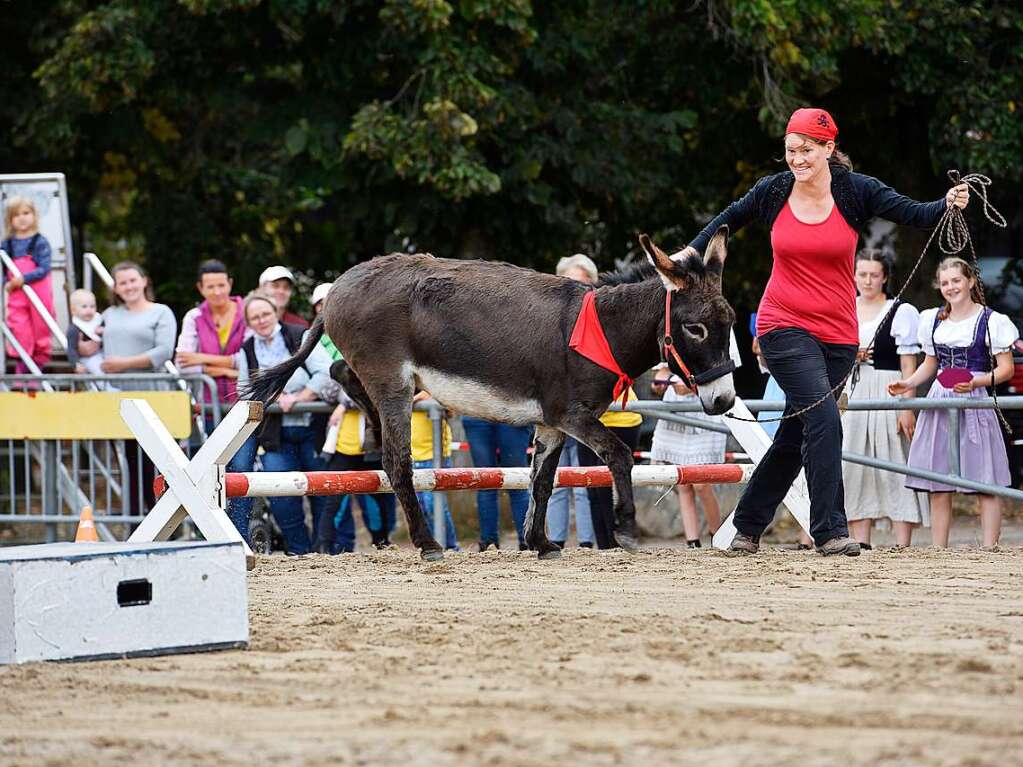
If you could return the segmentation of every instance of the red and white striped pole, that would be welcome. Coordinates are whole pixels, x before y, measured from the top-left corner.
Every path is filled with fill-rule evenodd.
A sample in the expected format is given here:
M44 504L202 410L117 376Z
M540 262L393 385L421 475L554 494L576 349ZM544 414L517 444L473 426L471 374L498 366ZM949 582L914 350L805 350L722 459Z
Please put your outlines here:
M225 475L227 497L329 496L333 495L392 492L393 489L384 471L358 471L284 472L261 472L229 473ZM416 491L433 491L525 489L529 486L530 467L510 468L468 468L422 469L413 471L413 483ZM674 466L669 465L635 466L632 471L633 486L671 486L683 484L711 484L747 482L752 473L753 465L721 464L715 465ZM613 483L608 467L559 467L555 487L607 487ZM156 480L157 495L163 492L163 477Z

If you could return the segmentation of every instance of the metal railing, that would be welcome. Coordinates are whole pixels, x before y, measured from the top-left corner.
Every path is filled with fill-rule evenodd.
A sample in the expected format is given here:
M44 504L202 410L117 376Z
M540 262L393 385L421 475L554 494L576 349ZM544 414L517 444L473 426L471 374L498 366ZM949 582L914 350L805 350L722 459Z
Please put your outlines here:
M83 288L94 293L94 273L99 276L100 280L104 283L107 288L112 288L114 282L112 276L104 264L94 252L85 252L83 255Z
M74 523L84 502L94 506L99 525L115 523L138 523L142 515L131 513L132 504L143 510L146 493L141 472L132 470L131 465L141 465L143 457L137 446L122 440L62 440L32 441L0 440L0 474L7 472L7 490L0 495L0 522L35 522L48 524L48 538L54 534L52 525L62 522ZM950 411L949 456L953 469L950 476L845 451L842 460L885 471L931 480L977 492L1023 501L1023 491L981 483L959 476L958 425L962 410L993 408L993 398L941 399L915 398L911 399L852 400L845 409L856 411L944 409ZM92 383L111 381L122 383L139 380L171 386L184 378L192 393L199 422L209 418L214 426L232 406L220 404L215 381L207 375L141 374L137 376L114 375L104 376L70 375L45 376L51 388L70 390ZM689 412L703 412L699 401L665 402L654 400L632 400L624 410L726 434L730 432L724 421L715 423L685 415ZM414 409L429 412L433 434L434 467L443 467L443 422L446 417L444 407L432 399L414 404ZM295 403L291 413L331 413L335 407L325 402ZM784 410L784 401L748 400L744 402L752 412ZM436 535L445 535L442 495L434 494L433 515ZM998 406L1006 410L1023 410L1023 396L999 397ZM33 376L0 376L0 389L37 379ZM204 436L196 431L188 447L197 448ZM276 404L267 412L282 412ZM610 410L623 410L616 403ZM15 479L22 483L18 491Z
M58 523L76 524L83 505L92 506L100 537L109 540L126 537L113 534L108 526L115 523L134 524L140 522L148 510L147 497L152 498L151 483L146 483L148 460L134 440L18 439L0 439L0 522L45 524L47 541L56 540ZM47 376L21 375L0 375L0 390L17 391L35 387L50 391L77 391L94 388L97 383L116 383L121 390L130 392L134 386L141 390L169 389L181 380L181 376L165 374L121 374L99 375L56 374ZM219 419L220 409L215 381L209 375L184 376L191 392L201 400L208 391L214 416ZM186 451L201 445L201 439L181 441Z
M972 398L937 398L865 399L849 400L841 409L852 411L919 410L949 410L948 450L950 474L946 475L843 450L842 459L847 462L936 482L985 494L995 495L1016 500L1023 500L1023 491L1010 487L1005 487L978 482L961 476L959 435L962 410L991 409L995 408L995 400L990 397ZM727 434L732 433L724 422L716 423L677 414L681 412L703 412L699 401L667 402L642 400L628 405L626 409L694 427ZM783 412L786 405L785 401L745 400L746 406L753 412ZM1002 410L1023 410L1023 396L998 397L997 404ZM613 405L612 410L621 410L621 405Z

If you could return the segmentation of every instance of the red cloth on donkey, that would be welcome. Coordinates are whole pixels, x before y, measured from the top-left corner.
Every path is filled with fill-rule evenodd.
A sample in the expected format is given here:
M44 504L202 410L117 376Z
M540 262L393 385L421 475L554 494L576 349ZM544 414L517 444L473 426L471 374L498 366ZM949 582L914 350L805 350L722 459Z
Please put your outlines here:
M633 381L620 367L612 353L599 319L595 304L595 291L590 291L585 294L582 305L569 341L569 348L575 351L596 364L619 376L613 390L613 402L621 397L623 407L627 404L629 391Z

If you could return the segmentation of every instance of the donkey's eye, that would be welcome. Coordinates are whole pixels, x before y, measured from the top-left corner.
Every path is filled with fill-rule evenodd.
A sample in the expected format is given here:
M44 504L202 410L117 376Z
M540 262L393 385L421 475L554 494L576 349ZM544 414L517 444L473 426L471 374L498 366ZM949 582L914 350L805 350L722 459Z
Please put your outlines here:
M704 342L709 334L705 325L701 323L690 323L683 325L683 330L686 336L691 338L699 342Z

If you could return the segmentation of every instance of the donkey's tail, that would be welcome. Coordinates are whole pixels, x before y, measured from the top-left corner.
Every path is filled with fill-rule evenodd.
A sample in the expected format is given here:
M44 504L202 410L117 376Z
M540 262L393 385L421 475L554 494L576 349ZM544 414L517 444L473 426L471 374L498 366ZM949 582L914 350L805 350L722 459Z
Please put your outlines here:
M259 400L268 406L279 397L291 376L303 365L316 346L324 332L322 315L314 321L297 353L288 360L271 368L258 370L240 392L239 399Z

